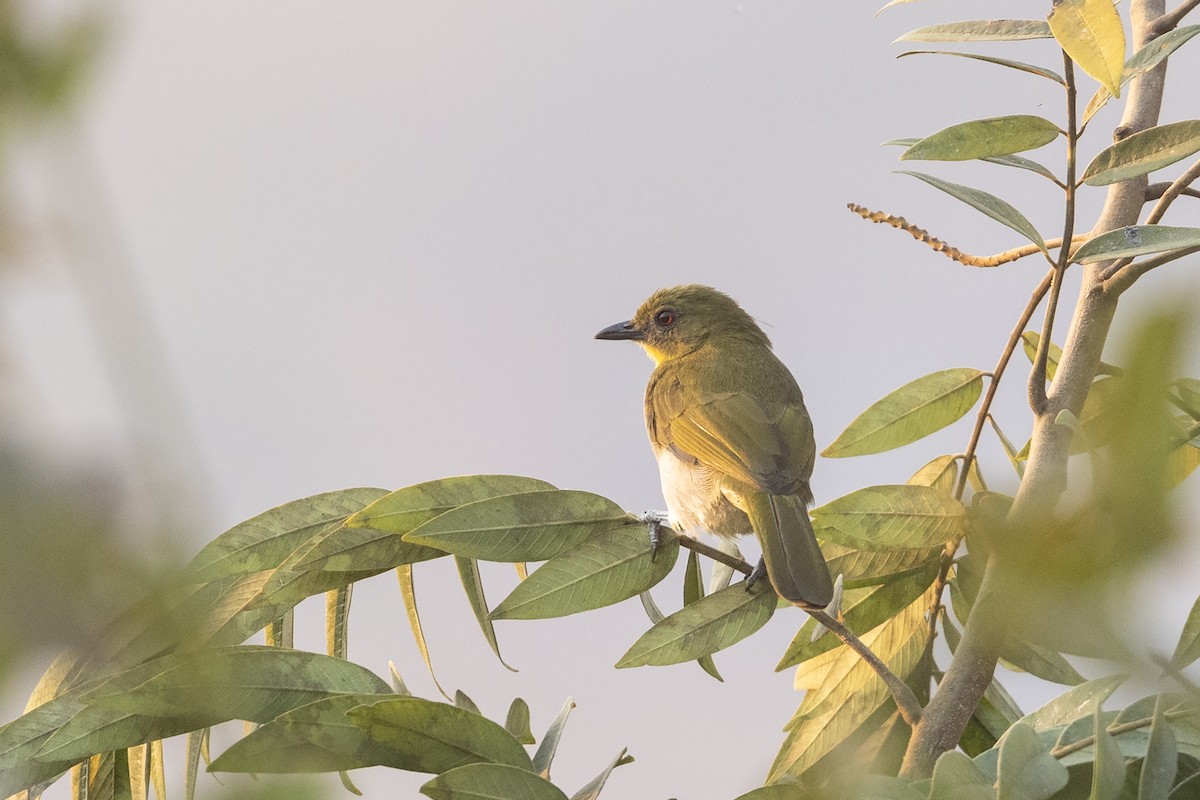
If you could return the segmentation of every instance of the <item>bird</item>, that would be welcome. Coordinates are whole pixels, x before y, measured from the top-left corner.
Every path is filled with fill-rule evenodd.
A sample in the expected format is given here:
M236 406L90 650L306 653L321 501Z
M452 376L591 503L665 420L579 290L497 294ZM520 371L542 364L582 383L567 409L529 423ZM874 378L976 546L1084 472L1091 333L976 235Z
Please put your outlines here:
M833 583L806 509L814 501L810 485L816 452L812 422L796 379L774 353L770 340L753 318L730 296L710 286L691 284L660 289L644 301L630 320L610 325L594 335L599 340L628 340L638 343L656 364L647 384L644 403L646 429L658 466L670 527L693 537L705 532L721 537L755 533L763 554L747 585L766 574L778 595L809 610L828 606L834 595Z

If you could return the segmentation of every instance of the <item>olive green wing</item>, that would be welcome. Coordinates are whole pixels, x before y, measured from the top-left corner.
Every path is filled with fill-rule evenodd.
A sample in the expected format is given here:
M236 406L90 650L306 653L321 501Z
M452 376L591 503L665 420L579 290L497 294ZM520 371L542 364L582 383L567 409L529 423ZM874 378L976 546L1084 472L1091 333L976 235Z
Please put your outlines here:
M746 392L696 393L694 397L686 397L677 383L656 392L654 414L658 436L662 444L691 455L701 462L734 479L773 494L808 494L807 482L811 474L816 451L811 420L802 403L781 403L758 400Z

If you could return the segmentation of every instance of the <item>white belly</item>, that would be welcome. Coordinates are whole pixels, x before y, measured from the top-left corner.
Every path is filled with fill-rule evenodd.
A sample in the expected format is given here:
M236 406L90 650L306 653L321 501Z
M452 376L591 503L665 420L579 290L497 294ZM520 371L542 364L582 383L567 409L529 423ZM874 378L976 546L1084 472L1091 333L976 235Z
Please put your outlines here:
M704 532L720 535L738 535L752 532L749 519L741 509L739 499L723 485L723 480L703 464L693 464L680 459L671 450L663 448L656 453L663 493L667 506L670 526L677 531L694 537Z

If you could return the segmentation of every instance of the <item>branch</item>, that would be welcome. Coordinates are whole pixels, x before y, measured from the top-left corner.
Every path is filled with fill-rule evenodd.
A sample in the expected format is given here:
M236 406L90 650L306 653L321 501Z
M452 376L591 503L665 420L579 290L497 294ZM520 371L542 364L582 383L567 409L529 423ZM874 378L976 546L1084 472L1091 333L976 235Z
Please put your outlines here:
M1200 160L1194 163L1174 181L1166 189L1146 220L1146 224L1154 224L1160 221L1165 212L1179 195L1187 190L1193 182L1200 178Z
M979 256L966 253L933 236L927 231L909 222L904 218L877 211L849 202L846 207L866 220L881 224L886 224L909 233L915 239L926 244L936 252L941 252L952 260L967 266L982 268L990 268L1013 262L1025 257L1041 253L1042 249L1033 244L1026 245L988 256ZM1062 239L1052 239L1045 242L1047 248L1059 247L1062 243ZM1083 242L1088 237L1080 236L1078 240Z
M1163 181L1149 185L1146 190L1145 202L1149 202L1154 201L1160 198L1172 184L1171 182ZM1182 195L1200 199L1200 190L1189 188L1184 188L1181 193Z
M824 626L860 656L882 679L896 702L901 715L910 726L915 726L921 718L921 707L910 687L899 678L852 632L839 621L824 610L804 610L819 623ZM747 576L754 570L748 562L688 536L679 535L678 540L679 545L724 564Z
M1171 11L1164 14L1153 20L1150 24L1151 39L1175 29L1185 16L1200 5L1200 0L1185 0L1181 4Z
M1193 246L1163 253L1155 257L1142 261L1124 265L1114 274L1104 281L1104 288L1115 295L1119 295L1135 283L1138 278L1153 269L1200 251L1200 246Z

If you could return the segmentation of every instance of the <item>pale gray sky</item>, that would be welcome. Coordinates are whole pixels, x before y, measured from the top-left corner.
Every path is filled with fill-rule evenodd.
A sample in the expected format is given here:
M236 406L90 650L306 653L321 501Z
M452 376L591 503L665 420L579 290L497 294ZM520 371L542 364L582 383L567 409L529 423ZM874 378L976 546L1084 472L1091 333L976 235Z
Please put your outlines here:
M180 402L179 412L210 507L188 554L226 527L279 503L339 487L404 485L459 473L516 472L603 494L635 511L663 506L642 424L641 394L651 366L635 347L592 341L595 330L626 317L660 285L704 281L726 290L762 321L803 387L822 447L875 398L919 375L956 365L991 369L1042 268L1035 260L990 271L957 266L898 232L862 222L844 209L848 200L903 215L965 250L988 253L1018 244L1009 232L911 178L891 175L898 151L878 144L977 117L1031 112L1059 120L1061 101L1054 84L978 63L918 56L896 62L895 36L926 23L983 16L1044 16L1048 3L933 2L900 7L874 19L875 4L779 2L509 2L126 0L113 4L112 42L82 113L79 138L27 145L14 170L38 225L67 208L88 238L74 251L36 249L33 268L6 278L2 312L25 412L47 441L100 456L123 447L122 416L152 413L124 406L81 310L68 259L116 259L134 270ZM715 658L727 681L716 684L694 664L616 672L610 666L649 624L636 601L567 620L497 624L511 675L488 652L448 563L419 564L416 581L435 666L445 687L463 689L496 719L517 694L529 700L538 736L569 694L577 699L554 775L571 794L626 745L639 760L612 775L607 797L727 799L760 784L798 702L789 672L770 672L803 616L785 609L758 636ZM436 697L407 629L393 576L384 574L356 588L350 656L384 676L393 658L417 694ZM819 504L869 483L901 482L931 457L965 447L967 422L887 456L817 462L813 483ZM915 167L990 189L1020 206L1050 237L1061 224L1054 187L1034 176L975 164ZM1169 600L1162 616L1140 609L1162 648L1169 648L1200 580L1195 542L1150 589L1147 603ZM1154 273L1124 304L1115 336L1154 299L1198 290L1195 257ZM1002 388L997 412L1012 438L1028 436L1021 360ZM369 798L411 796L426 777L377 769L354 775ZM1003 55L1058 67L1051 43L1006 46ZM1014 486L1000 450L986 438L984 470L1001 489ZM101 239L95 192L109 195L121 243ZM320 609L307 603L301 645L320 650ZM1172 87L1164 120L1196 116L1179 84ZM493 604L513 585L509 567L485 573ZM678 607L678 574L655 592L665 609ZM1055 690L1017 680L1028 707ZM1196 47L1173 60L1173 75L1197 70ZM1097 121L1089 153L1104 146L1112 112ZM120 307L113 335L142 336ZM1083 200L1083 228L1091 226L1097 201ZM91 152L99 184L80 166Z

